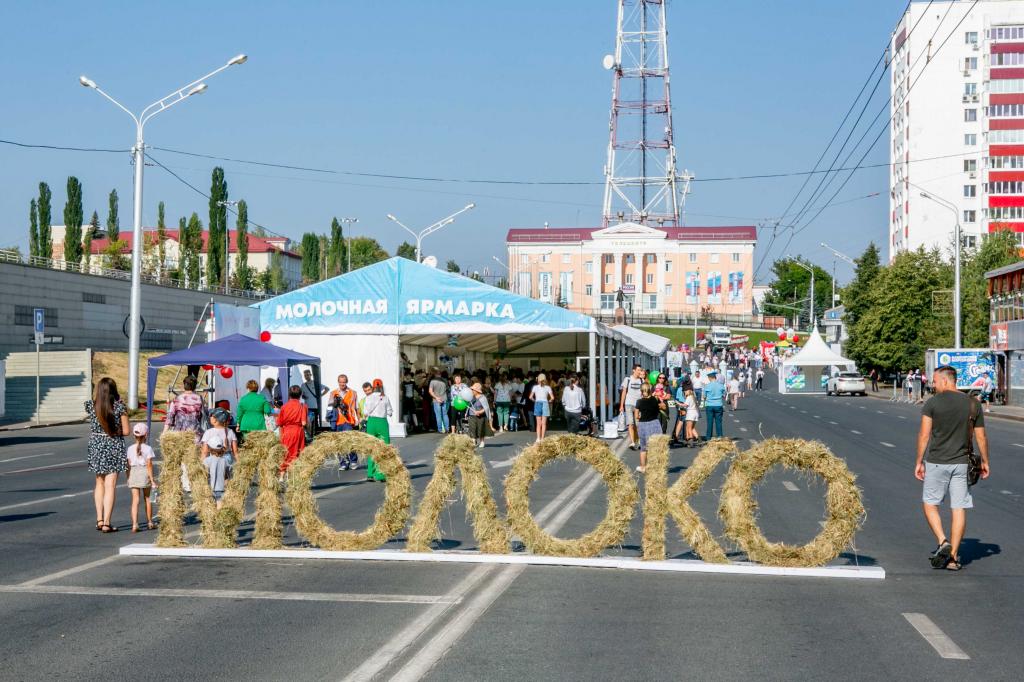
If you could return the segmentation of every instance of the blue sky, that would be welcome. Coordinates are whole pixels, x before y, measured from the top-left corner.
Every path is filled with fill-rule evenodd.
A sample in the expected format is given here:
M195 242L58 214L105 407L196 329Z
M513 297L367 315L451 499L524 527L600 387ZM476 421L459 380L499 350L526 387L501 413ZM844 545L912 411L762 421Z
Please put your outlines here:
M3 3L0 22L7 29L0 53L5 95L0 112L0 138L41 144L128 149L134 140L134 125L124 113L76 81L83 73L135 111L243 51L250 60L211 79L208 91L153 119L146 128L146 144L213 155L357 172L440 177L603 182L611 76L601 68L601 57L614 49L615 0L486 3L457 0L369 2L344 1L299 3L239 2ZM886 43L905 3L879 0L825 2L672 0L668 7L676 143L682 165L701 178L810 170ZM251 219L296 239L305 231L327 232L332 216L358 216L357 233L375 237L391 252L407 235L384 217L392 212L410 227L423 227L474 200L478 207L426 241L424 252L472 267L496 269L491 256L504 257L504 235L508 227L599 225L603 186L551 187L412 182L311 173L214 161L152 150L152 155L189 182L208 191L212 166L224 166L232 199L246 198ZM54 190L54 223L61 223L66 176L75 175L84 183L85 211L105 218L107 192L119 189L122 230L131 226L132 181L128 155L26 150L0 144L0 245L18 244L27 252L28 205L42 179ZM826 209L788 248L831 269L832 257L818 246L822 240L854 256L871 240L884 247L887 237L887 170L881 167L858 172L836 200L881 194ZM689 225L750 224L781 215L804 179L795 178L695 183L686 205ZM206 200L158 167L146 167L145 224L155 224L157 201L165 201L169 223L196 210L206 223ZM865 163L887 162L885 135ZM884 79L870 118L889 95Z

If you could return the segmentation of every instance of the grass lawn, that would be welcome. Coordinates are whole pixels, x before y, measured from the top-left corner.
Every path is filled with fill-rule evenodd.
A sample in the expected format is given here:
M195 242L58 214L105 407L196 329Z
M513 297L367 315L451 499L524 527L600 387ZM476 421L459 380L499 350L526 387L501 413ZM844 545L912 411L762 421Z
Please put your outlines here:
M104 377L110 377L114 380L123 399L127 402L128 392L128 354L124 352L110 352L98 351L93 353L93 377L95 382ZM155 405L162 408L166 401L168 384L173 380L177 367L160 368L157 377ZM163 352L142 352L140 356L139 379L139 398L141 402L146 400L146 382L147 360L152 357L163 355ZM180 391L180 381L184 376L184 369L178 379L178 387ZM144 409L139 412L144 415Z
M650 327L642 326L638 329L663 336L669 339L674 346L685 343L692 344L694 339L693 328L675 327ZM777 340L777 333L772 330L764 330L750 331L735 329L733 335L740 334L749 336L749 347L755 347L762 341L773 342ZM698 332L708 332L708 327L698 327Z

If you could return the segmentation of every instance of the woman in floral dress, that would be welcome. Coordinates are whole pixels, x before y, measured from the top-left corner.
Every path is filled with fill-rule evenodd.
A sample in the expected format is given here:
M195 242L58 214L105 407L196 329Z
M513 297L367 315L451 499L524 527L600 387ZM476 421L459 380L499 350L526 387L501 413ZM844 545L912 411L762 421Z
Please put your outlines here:
M198 382L195 376L189 375L182 380L183 392L175 397L169 405L165 422L165 430L193 433L198 445L204 432L204 424L207 420L207 407L202 397L194 392ZM184 491L191 493L191 487L184 461L181 465L181 478Z
M90 432L87 461L89 470L95 475L94 501L96 512L96 529L105 533L116 532L118 528L110 525L118 474L127 471L127 456L123 438L129 431L128 409L121 400L114 380L106 377L97 382L93 399L85 402L86 412L90 419Z

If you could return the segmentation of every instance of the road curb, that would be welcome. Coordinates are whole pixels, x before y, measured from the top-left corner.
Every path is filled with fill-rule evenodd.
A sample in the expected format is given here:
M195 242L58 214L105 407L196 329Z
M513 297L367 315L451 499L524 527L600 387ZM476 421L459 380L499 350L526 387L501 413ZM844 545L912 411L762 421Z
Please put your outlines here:
M1005 414L1001 414L997 412L985 412L986 419L993 418L1004 420L1019 422L1024 422L1024 416L1018 416ZM891 394L891 386L889 391L883 395L881 390L878 394L873 394L870 390L866 394L867 397L887 402L891 402L890 398Z
M0 425L0 432L25 430L48 427L79 424L85 423L85 419L76 419L72 420L68 420L40 423L39 424L33 423L19 423L8 425Z

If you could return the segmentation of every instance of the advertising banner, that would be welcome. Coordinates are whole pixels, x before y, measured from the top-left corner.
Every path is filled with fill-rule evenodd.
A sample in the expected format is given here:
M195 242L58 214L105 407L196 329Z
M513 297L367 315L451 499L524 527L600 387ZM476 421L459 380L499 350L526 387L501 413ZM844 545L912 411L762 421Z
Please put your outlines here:
M686 272L686 302L690 304L696 303L700 293L700 282L698 273L695 271Z
M728 299L729 303L738 303L742 301L743 289L743 277L744 273L741 271L736 272L730 272L728 276Z
M714 304L720 304L722 301L722 273L719 271L711 271L708 275L707 283L708 289L708 302Z
M986 349L934 349L936 367L948 365L956 369L957 373L957 388L961 390L978 389L982 387L986 376L995 377L995 364L992 354Z

